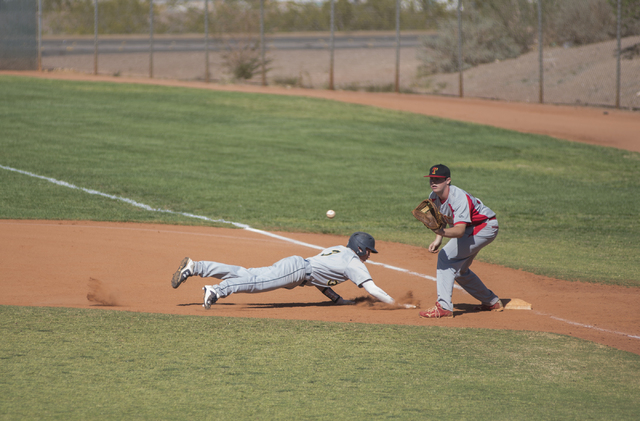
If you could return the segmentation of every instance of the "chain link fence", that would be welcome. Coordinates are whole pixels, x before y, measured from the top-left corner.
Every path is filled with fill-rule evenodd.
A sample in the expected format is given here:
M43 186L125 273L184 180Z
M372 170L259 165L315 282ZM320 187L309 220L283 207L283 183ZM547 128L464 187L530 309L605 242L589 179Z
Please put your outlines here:
M38 67L44 71L71 71L122 76L199 80L216 83L241 83L327 89L402 92L496 99L512 101L605 106L640 110L640 0L358 0L279 1L265 0L27 0L37 3L38 24Z

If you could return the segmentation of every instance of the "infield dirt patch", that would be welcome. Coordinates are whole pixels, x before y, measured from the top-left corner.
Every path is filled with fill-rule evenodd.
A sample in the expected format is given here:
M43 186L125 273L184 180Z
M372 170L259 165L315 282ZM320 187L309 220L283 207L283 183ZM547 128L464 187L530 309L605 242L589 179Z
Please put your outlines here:
M242 229L80 221L75 222L2 220L0 254L6 263L0 305L71 307L189 315L318 320L339 322L461 327L541 331L570 335L640 354L640 312L637 289L563 281L475 261L472 269L503 299L520 299L533 304L533 310L506 310L500 313L473 311L477 301L459 289L454 290L455 315L453 319L431 320L419 318L417 309L396 309L364 299L367 293L350 282L337 286L336 291L346 298L362 301L356 306L334 306L313 286L255 294L236 294L218 302L208 311L202 307L202 285L217 283L215 279L192 277L174 291L169 281L184 256L197 260L213 260L250 267L266 266L288 255L312 256L317 250ZM371 274L378 285L400 301L416 304L423 310L436 302L436 282L414 273L435 277L436 257L424 248L379 241L374 262L405 269L413 273L403 273L381 265L368 264ZM348 238L330 235L280 233L285 237L322 247L346 243Z
M207 311L202 308L202 285L215 282L194 277L174 291L170 284L171 276L184 256L199 260L212 260L252 267L269 265L283 257L296 254L306 257L316 254L317 250L245 230L236 229L123 223L0 220L0 250L5 266L0 304L9 305L103 308L130 311L195 315L318 320L342 322L463 327L541 331L569 335L640 354L640 310L638 289L563 281L475 261L472 269L503 299L520 299L533 304L533 310L506 310L500 313L474 312L475 300L460 290L454 289L455 319L427 320L418 317L418 310L394 309L373 305L366 300L355 306L334 306L314 288L299 288L259 294L239 294L226 298ZM147 83L207 89L219 89L320 97L451 118L635 151L640 151L640 118L637 113L591 108L563 107L410 95L320 91L248 86L218 86L196 82L117 78L66 73L0 72L28 76L130 83ZM418 274L435 277L436 257L423 248L379 241L374 261L410 271L400 272L381 265L368 265L375 281L393 297L419 304L421 308L431 307L436 299L436 283ZM348 238L328 235L281 233L285 237L319 246L345 245ZM347 282L336 288L346 298L354 299L366 295L364 291Z

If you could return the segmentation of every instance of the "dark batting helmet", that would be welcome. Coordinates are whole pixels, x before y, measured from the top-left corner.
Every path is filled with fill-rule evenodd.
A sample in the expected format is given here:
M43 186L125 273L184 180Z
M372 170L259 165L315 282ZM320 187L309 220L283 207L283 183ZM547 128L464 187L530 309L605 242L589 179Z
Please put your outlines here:
M352 234L348 242L347 247L351 249L361 258L365 256L367 249L374 253L378 253L375 247L375 240L370 234L363 232L357 232Z

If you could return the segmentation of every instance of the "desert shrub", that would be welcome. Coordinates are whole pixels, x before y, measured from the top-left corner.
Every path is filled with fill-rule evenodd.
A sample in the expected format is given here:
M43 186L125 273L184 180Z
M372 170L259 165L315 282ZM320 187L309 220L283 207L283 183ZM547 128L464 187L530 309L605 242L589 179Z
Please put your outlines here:
M287 2L272 2L279 5L275 8L269 2L265 15L265 22L272 31L280 32L295 31L321 31L329 29L329 21L322 11L320 5L311 2L307 2L285 1Z
M330 1L264 0L265 28L267 32L316 31L328 31L330 27ZM395 0L335 0L335 29L341 31L366 30L390 30L395 28ZM92 34L94 30L94 0L43 0L45 34ZM146 33L149 29L149 0L99 0L99 32L105 34ZM201 33L204 29L204 15L201 2L185 0L154 0L154 33ZM259 18L260 0L210 0L209 9L211 30L220 33L237 33L242 31L242 22L247 19L256 22ZM403 30L421 30L435 27L437 21L447 14L445 5L437 0L403 0L401 6L401 25Z
M248 80L254 77L261 69L262 64L260 46L259 41L250 38L228 42L226 46L226 50L222 55L224 65L234 77L235 79ZM265 58L265 73L269 71L267 67L272 60Z
M159 5L157 14L154 14L154 32L165 34L190 33L203 33L205 28L204 21L204 11L201 6L201 4L189 2L188 0L166 0ZM209 3L209 12L210 22L212 17L211 10L214 2Z
M621 50L621 59L632 60L639 57L640 57L640 43L639 43L632 45Z
M537 18L537 5L533 2L529 0L487 0L475 2L476 6L481 15L489 18L495 21L510 40L516 44L523 53L529 51L534 39L538 23Z
M372 30L391 30L395 29L396 0L368 0L364 1L350 0L336 0L334 4L334 19L335 29L339 31ZM269 7L269 21L280 31L330 30L330 0L325 0L320 2L305 2L293 1L281 2L273 1L268 4L278 4L278 7ZM446 15L446 9L444 4L436 0L403 0L401 4L400 16L401 26L403 30L416 29L422 30L435 27L436 20Z
M43 34L94 34L94 0L43 0ZM98 31L102 34L124 34L143 33L149 31L149 2L144 0L100 0L98 4L99 17L98 24ZM154 4L154 13L159 9Z
M622 0L621 5L621 36L625 37L629 36L640 35L640 0ZM617 0L609 0L609 2L617 16Z
M529 0L492 0L474 1L468 0L463 3L465 8L462 14L463 62L463 69L484 63L516 57L531 50L536 45L538 32L537 3ZM548 45L561 44L580 45L598 42L614 38L616 33L616 12L617 0L546 0L542 1L544 42ZM458 70L457 18L450 18L439 22L437 37L423 37L423 47L418 52L421 63L418 74L425 75L442 72L453 72ZM640 0L623 0L622 19L623 37L640 33Z
M247 34L251 33L255 34L259 33L260 19L259 1L228 1L216 0L210 10L216 11L212 15L210 22L214 31L220 34Z
M235 79L248 80L252 78L261 70L262 64L260 45L258 38L260 25L259 12L259 3L255 1L218 1L216 5L216 14L213 22L216 33L230 35L230 37L225 37L225 51L222 55L224 67L232 74ZM265 67L271 61L265 58Z
M548 28L546 32L547 40L559 44L567 44L581 45L604 41L615 37L616 31L616 21L615 10L607 0L554 0L548 7L551 13L547 13L545 25Z
M505 26L495 18L490 16L483 16L478 9L469 8L465 11L462 26L463 48L462 52L463 58L463 69L485 63L517 57L527 50L528 46L518 44ZM458 70L458 42L457 38L458 24L456 19L449 19L442 22L438 29L438 37L422 37L423 48L418 52L421 63L419 70L419 75L427 75L442 72L453 72Z
M359 30L391 30L395 28L395 0L369 0L353 6L345 7L349 2L342 0L343 5L335 10L343 12L349 10L349 21L344 21L342 29L349 29L350 26ZM325 1L323 5L323 9L328 17L330 12L330 1Z
M94 32L94 6L91 0L78 1L64 0L44 0L42 4L43 10L43 34L47 35L52 34L89 34Z
M99 15L99 32L105 34L130 34L147 32L149 29L149 6L148 2L140 0L110 0L106 1L100 1L98 5ZM154 16L159 8L154 4Z

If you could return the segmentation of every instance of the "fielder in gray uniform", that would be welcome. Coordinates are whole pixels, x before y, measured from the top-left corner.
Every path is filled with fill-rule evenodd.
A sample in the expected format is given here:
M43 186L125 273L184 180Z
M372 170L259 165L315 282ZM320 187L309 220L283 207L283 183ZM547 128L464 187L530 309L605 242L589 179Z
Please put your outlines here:
M449 227L435 230L436 238L429 246L429 252L438 253L437 270L437 291L438 299L434 308L418 313L423 318L453 318L452 296L455 281L467 292L483 304L476 307L476 311L503 311L503 306L498 296L488 289L480 279L469 267L480 250L491 243L497 236L499 228L495 213L478 199L458 187L451 185L450 169L440 163L431 167L428 175L432 192L429 196L447 221ZM438 251L444 237L450 238L448 243Z
M357 232L352 234L346 246L338 246L327 248L317 255L306 259L299 256L291 256L283 259L268 267L250 268L209 261L194 261L185 256L172 278L172 287L176 288L191 276L212 277L223 280L218 284L204 286L204 306L207 310L217 301L234 293L254 293L265 292L281 288L292 289L299 286L314 286L335 303L341 305L356 303L353 301L344 299L330 288L349 279L377 299L393 305L396 301L374 283L364 263L372 253L377 253L374 238L367 233ZM416 308L412 305L404 305L405 308Z

